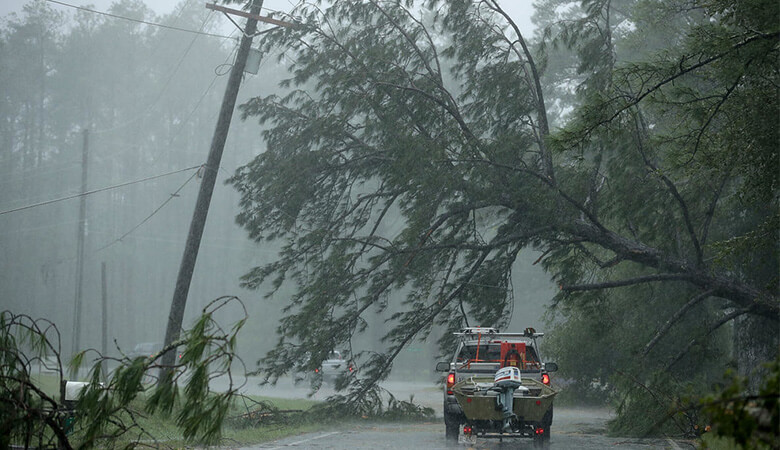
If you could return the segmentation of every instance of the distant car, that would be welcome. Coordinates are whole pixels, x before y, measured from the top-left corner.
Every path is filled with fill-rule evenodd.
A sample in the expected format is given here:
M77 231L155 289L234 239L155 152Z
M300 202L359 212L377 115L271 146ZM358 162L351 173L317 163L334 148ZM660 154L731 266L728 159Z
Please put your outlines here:
M323 361L320 366L311 372L307 369L310 365L311 354L307 352L301 359L300 364L296 365L292 372L293 382L297 385L305 381L312 382L317 379L320 379L322 383L326 383L333 384L340 375L354 372L355 368L351 361L345 359L340 351L334 350L328 353L327 359Z
M332 383L340 376L343 374L348 374L354 371L354 366L342 356L341 352L334 350L329 353L328 358L322 362L321 368L314 372L320 372L322 376L323 382Z

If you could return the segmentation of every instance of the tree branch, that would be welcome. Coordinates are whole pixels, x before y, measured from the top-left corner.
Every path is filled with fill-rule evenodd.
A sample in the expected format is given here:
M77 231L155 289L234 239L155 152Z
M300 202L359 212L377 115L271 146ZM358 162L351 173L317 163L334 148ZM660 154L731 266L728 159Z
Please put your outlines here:
M701 301L711 296L713 292L712 290L708 290L694 297L690 300L681 308L657 331L655 335L646 345L641 355L646 356L649 352L677 321L679 321L686 312Z
M703 289L712 289L714 295L731 301L745 308L752 308L751 312L761 315L776 321L780 320L780 307L774 294L761 291L730 276L719 273L714 273L707 269L701 268L683 259L672 258L657 249L627 238L608 230L602 230L594 225L579 221L570 226L568 232L612 251L628 260L659 269L663 270L677 279L687 281Z
M644 149L643 140L643 136L646 132L647 128L642 116L640 112L637 116L638 123L636 136L638 149L644 161L645 165L651 169L654 175L659 177L672 195L676 201L683 215L685 225L694 248L696 259L696 264L700 267L703 263L703 253L691 219L687 203L682 197L674 182L661 171L658 168L649 158Z
M729 176L733 166L731 166L726 174L724 174L723 178L716 189L704 216L705 218L702 225L701 238L701 244L705 246L708 239L709 228L717 206L724 188L729 179Z
M751 308L745 308L736 310L726 315L709 327L706 333L699 338L691 340L677 355L671 362L666 365L664 369L668 371L672 367L689 352L694 345L714 332L723 325L738 317L751 312Z
M565 292L578 292L616 288L652 282L665 281L685 281L689 278L683 274L668 273L664 274L657 274L623 280L590 284L561 286L561 290Z
M549 127L546 108L539 74L533 57L518 26L500 6L496 0L485 0L488 6L505 18L515 33L525 55L525 59L531 69L535 93L536 104L539 124L541 129L541 139L539 139L539 144L544 164L544 171L545 175L554 186L555 184L555 174L551 155L544 140L549 134Z
M417 326L413 329L408 331L403 339L396 343L395 348L387 357L386 362L389 366L411 340L440 313L463 291L468 283L488 256L489 252L485 250L472 265L462 282L450 294L444 301L440 301L429 306L429 312L422 318L418 322ZM378 383L379 379L373 379L366 383L357 393L350 393L354 396L361 396Z
M584 130L586 135L599 126L611 122L625 111L638 104L649 95L681 77L708 65L726 56L735 51L756 41L763 40L777 40L780 36L780 32L759 35L751 37L733 45L730 49L704 59L688 67L683 67L684 58L680 61L679 70L675 73L662 79L636 96L632 96L628 102L618 108L610 117L600 120L596 123L592 124Z

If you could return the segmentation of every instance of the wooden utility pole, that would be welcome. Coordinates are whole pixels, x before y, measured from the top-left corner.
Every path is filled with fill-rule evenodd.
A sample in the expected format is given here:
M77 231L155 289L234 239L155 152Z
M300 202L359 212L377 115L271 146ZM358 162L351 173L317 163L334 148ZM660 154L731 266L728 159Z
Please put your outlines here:
M263 4L263 0L252 0L250 12L236 58L231 70L228 81L207 161L203 169L203 176L192 219L179 271L169 315L164 343L166 347L179 338L188 294L212 195L239 88L254 34L257 28L257 19ZM169 367L175 365L175 348L163 355L162 364Z
M101 320L102 324L101 331L101 352L103 357L106 357L108 352L108 331L107 290L107 276L106 261L101 262L101 305L102 315ZM101 363L101 369L103 377L103 380L108 380L107 374L108 376L107 360L104 359Z
M83 283L84 261L84 251L86 228L86 201L88 166L88 129L83 129L82 163L81 192L77 238L77 262L75 288L74 311L71 354L75 355L81 348L80 340L82 307ZM74 373L70 374L72 379L78 377L78 368L75 368Z

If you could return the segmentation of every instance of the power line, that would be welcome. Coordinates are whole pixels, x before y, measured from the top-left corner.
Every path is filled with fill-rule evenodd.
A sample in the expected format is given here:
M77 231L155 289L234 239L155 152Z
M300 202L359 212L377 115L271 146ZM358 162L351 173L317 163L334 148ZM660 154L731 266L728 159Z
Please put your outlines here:
M140 227L149 220L171 201L173 198L177 197L179 192L199 173L196 170L186 181L148 216L135 226L118 238L94 251L93 253L96 253L105 249L111 246L116 243L120 242L134 231Z
M46 205L88 195L113 189L156 179L194 169L202 167L201 165L194 166L159 175L153 176L138 180L123 183L116 185L101 188L60 198L38 203L0 212L1 215Z
M224 75L217 72L217 70L220 66L229 65L226 63L230 60L237 49L235 48L228 56L223 64L215 68L215 75L211 82L199 99L194 107L189 114L185 120L180 123L177 133L169 140L169 145L173 143L174 141L181 133L185 124L189 122L192 117L198 109L205 98L211 90L214 85L216 81L220 76Z
M206 36L222 38L229 38L229 36L215 34L209 33L165 25L127 17L104 12L70 4L56 0L46 0L46 1L68 7L74 8L80 10L115 18L134 22L152 26L184 32L203 35Z
M225 250L231 250L238 251L246 249L246 240L231 239L227 240L227 244L218 243L218 239L210 238L201 244L203 248ZM184 242L181 238L165 236L160 237L148 236L137 236L133 238L136 244L143 242L158 244L169 244L179 246ZM64 263L71 263L77 259L74 257L67 257L54 260L48 260L38 264L45 268ZM261 248L255 248L252 252L273 255L277 254L276 250L269 250ZM95 250L85 256L86 260L91 261L94 256L99 250ZM237 245L228 245L234 243ZM93 232L92 234L98 234Z

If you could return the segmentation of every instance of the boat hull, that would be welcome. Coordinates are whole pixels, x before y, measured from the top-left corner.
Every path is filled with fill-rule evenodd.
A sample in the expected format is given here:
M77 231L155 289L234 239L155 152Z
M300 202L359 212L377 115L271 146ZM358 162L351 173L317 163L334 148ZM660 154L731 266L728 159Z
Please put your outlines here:
M501 421L503 417L501 409L497 407L496 399L498 391L491 389L493 378L479 378L473 377L462 381L453 386L452 390L464 414L469 421ZM541 423L547 413L552 407L554 398L557 391L535 380L523 378L521 387L515 390L512 409L518 420L525 422L534 422Z

